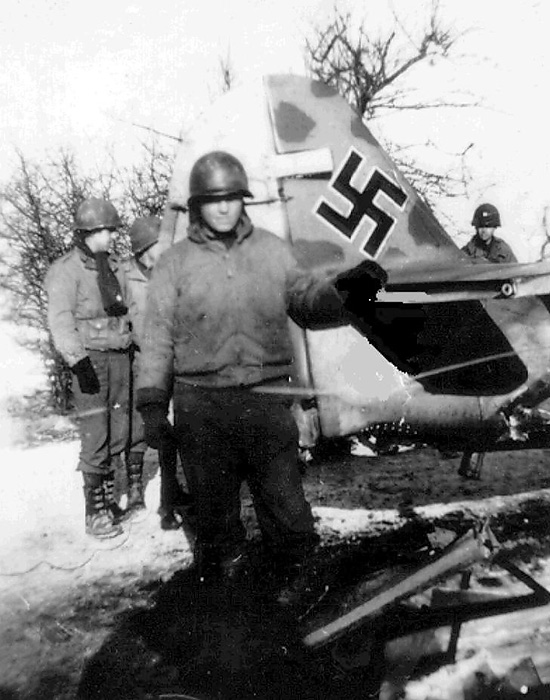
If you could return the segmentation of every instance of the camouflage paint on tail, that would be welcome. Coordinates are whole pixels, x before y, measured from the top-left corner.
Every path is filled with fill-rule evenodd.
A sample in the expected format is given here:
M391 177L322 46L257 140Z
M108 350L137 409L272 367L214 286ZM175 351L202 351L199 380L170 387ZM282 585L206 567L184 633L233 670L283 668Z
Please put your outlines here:
M184 138L176 158L161 234L166 245L186 235L189 172L195 160L209 150L224 149L238 157L246 168L254 201L247 207L254 223L292 241L297 254L306 266L330 271L354 265L366 257L376 258L389 272L388 290L377 305L377 320L369 324L357 318L352 327L305 333L292 326L299 383L317 393L320 424L325 436L345 435L379 424L430 436L448 434L482 435L502 404L528 380L538 379L548 366L547 351L550 326L547 305L527 292L550 293L548 270L517 265L513 270L473 266L454 244L429 209L386 154L360 118L340 95L318 82L291 75L277 75L226 93L202 116ZM527 291L521 298L502 300L502 296L519 294L521 287ZM396 291L404 292L406 304L396 301ZM411 294L419 298L411 304Z
M331 173L312 173L304 177L285 180L285 194L288 198L288 212L293 243L307 251L313 247L319 249L321 243L341 249L347 263L359 260L364 256L375 258L386 268L427 260L456 261L461 257L451 239L442 228L431 211L403 176L365 125L362 119L338 93L321 83L297 76L267 76L266 86L277 154L284 154L315 150L330 146L334 165Z

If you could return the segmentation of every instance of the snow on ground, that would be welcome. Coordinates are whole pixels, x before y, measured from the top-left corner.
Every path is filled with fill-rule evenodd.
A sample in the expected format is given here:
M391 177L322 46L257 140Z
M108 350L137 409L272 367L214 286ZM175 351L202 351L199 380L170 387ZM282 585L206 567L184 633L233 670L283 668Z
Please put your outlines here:
M123 536L101 542L86 535L84 531L84 504L81 475L75 470L78 456L78 441L49 443L26 449L20 446L21 426L8 412L9 399L32 394L35 390L45 388L47 382L38 357L18 344L17 337L22 331L5 322L0 322L0 466L2 473L2 508L0 512L0 591L16 593L19 598L22 590L34 591L36 603L75 585L78 581L127 572L139 573L143 566L166 573L191 561L191 546L183 532L162 532L158 524L159 474L146 486L147 511L126 525ZM339 509L318 509L326 532L346 534L356 530L367 530L372 516L368 511L346 512ZM383 519L392 518L392 513L382 515Z
M81 475L75 471L79 447L77 441L52 443L26 449L21 447L22 425L7 412L10 400L28 395L46 387L45 375L38 357L17 342L23 330L3 321L0 325L0 466L2 480L2 507L0 511L0 591L20 597L23 590L43 591L40 597L46 598L74 585L79 579L94 578L127 570L135 571L149 564L168 569L168 562L163 559L190 561L190 546L182 532L162 532L158 526L158 476L149 483L146 494L148 510L127 527L124 535L113 540L100 542L84 534L84 504Z
M74 470L78 455L78 443L72 442L18 451L6 448L0 452L0 458L4 464L8 461L16 470L19 478L10 480L7 485L6 505L0 516L0 573L27 570L47 561L50 565L72 569L82 564L93 554L94 560L90 567L99 575L108 570L121 569L146 562L149 551L146 545L150 543L157 557L163 547L154 536L159 534L157 510L158 477L149 483L147 491L148 510L127 526L125 535L110 541L99 542L84 533L84 506L81 475ZM173 549L175 544L166 532L161 534L169 549ZM182 540L182 534L178 533L178 545L188 548L188 543ZM116 557L109 557L108 553L115 547L117 551Z
M326 536L349 537L359 533L375 533L381 529L385 530L402 525L405 521L399 514L398 509L380 509L376 510L335 508L331 507L315 507L314 512L318 519L318 527L321 534ZM436 503L425 506L418 506L414 509L416 514L431 521L441 518L451 513L460 511L477 519L481 519L518 506L535 498L539 501L547 501L550 505L550 489L540 489L533 492L525 492L510 496L497 496L483 499L456 501L449 503Z
M159 527L157 514L159 485L158 476L149 483L146 493L148 509L126 525L124 534L111 540L99 541L86 535L84 529L84 504L81 475L75 471L78 453L78 442L42 446L25 450L4 447L0 452L0 460L3 465L9 464L17 476L7 481L3 496L5 506L0 513L0 588L13 582L15 574L23 574L27 584L44 582L51 570L65 572L65 577L56 577L58 587L74 585L76 576L96 578L126 571L138 572L144 566L157 566L160 571L176 558L180 565L190 561L190 545L182 531L162 532Z
M23 396L45 387L46 383L44 372L38 357L20 345L17 339L22 337L21 330L17 327L4 321L0 321L0 448L8 447L16 441L19 429L17 423L11 419L7 412L7 403L10 398ZM8 469L8 463L3 461L3 469Z
M10 398L28 395L45 386L45 379L37 358L17 344L13 327L0 322L0 468L2 475L2 507L0 511L0 616L6 629L24 619L25 610L40 610L44 603L69 595L80 584L106 579L114 586L122 586L126 575L140 576L144 573L166 579L175 571L191 563L191 543L182 530L167 532L160 530L157 512L159 496L159 474L148 483L146 492L147 510L125 526L124 535L101 543L84 533L84 504L81 475L75 471L79 449L78 441L53 442L30 448L20 447L21 426L7 411ZM407 683L406 700L424 700L431 697L443 700L458 698L465 678L488 665L491 671L500 676L515 664L526 640L525 654L541 667L548 666L550 606L506 616L473 622L463 626L458 662L418 681ZM318 507L314 509L320 533L325 541L396 527L403 522L396 509L377 510ZM510 498L498 498L430 505L416 508L418 514L433 519L458 509L479 516L509 507ZM550 561L542 560L536 578L543 585L550 587ZM537 498L550 500L550 488L535 492ZM511 497L518 502L532 498L534 494L526 493ZM493 647L490 654L484 649L489 638ZM497 631L503 629L504 637L500 645Z

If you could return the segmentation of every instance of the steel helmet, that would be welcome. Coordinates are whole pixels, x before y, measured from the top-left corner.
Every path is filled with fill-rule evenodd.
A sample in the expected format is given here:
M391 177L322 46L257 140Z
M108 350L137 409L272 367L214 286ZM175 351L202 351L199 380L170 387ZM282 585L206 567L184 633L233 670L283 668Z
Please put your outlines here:
M75 231L92 232L105 228L116 229L123 225L117 211L113 204L109 201L104 199L91 197L84 200L79 206L76 212L74 224Z
M473 215L472 224L475 228L495 228L501 226L500 215L498 210L494 205L487 203L483 203L477 207Z
M159 240L159 233L161 224L161 220L155 216L148 216L135 219L129 230L129 234L133 255L139 255L144 252Z
M248 179L242 163L235 156L223 151L212 151L199 158L194 164L190 174L189 187L189 195L188 206L207 200L211 197L218 197L222 195L236 195L249 198L253 196L249 190Z

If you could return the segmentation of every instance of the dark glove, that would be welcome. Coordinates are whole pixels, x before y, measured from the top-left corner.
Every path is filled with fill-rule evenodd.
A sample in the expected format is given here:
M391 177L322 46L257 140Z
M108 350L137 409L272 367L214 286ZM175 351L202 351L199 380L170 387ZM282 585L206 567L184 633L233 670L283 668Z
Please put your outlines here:
M166 441L174 439L173 427L168 420L167 415L167 411L164 405L156 404L147 404L139 409L143 418L145 431L145 441L151 447L158 450Z
M337 275L334 281L334 286L342 298L346 307L350 312L360 314L361 310L376 300L377 293L386 285L388 279L386 271L377 263L373 260L365 260L356 266Z
M97 394L100 390L100 383L89 356L86 356L71 367L71 371L76 375L80 389L83 394Z

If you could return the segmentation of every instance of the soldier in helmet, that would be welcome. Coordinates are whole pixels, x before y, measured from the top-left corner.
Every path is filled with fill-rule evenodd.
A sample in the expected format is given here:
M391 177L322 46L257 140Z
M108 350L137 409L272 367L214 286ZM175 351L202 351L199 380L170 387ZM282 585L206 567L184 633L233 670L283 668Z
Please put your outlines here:
M466 246L461 249L477 263L515 263L517 260L510 246L502 239L494 235L496 228L501 226L501 221L498 209L490 203L485 203L478 206L473 214L472 225L476 230L475 234ZM459 475L465 478L479 478L484 457L484 453L474 453L467 451L462 456L458 471Z
M136 307L133 318L132 377L134 386L139 369L142 330L149 279L160 252L159 244L160 218L153 216L136 218L129 230L129 234L133 256L128 262L128 281ZM167 530L179 528L180 524L175 514L176 508L190 504L189 495L183 492L176 477L177 467L177 445L173 437L168 436L160 445L158 451L161 481L160 506L161 528ZM129 488L127 510L132 513L145 508L143 480L144 455L147 447L141 415L135 408L135 392L132 392L132 403L130 443L126 461Z
M73 371L73 394L78 417L81 446L77 469L83 473L85 504L85 527L87 533L99 539L112 537L122 533L120 522L124 513L113 497L115 471L122 463L121 457L128 440L128 427L131 329L129 311L129 298L126 275L118 260L109 253L112 235L122 224L114 204L104 199L90 198L84 200L77 209L74 224L74 246L71 251L53 263L46 276L45 287L48 297L48 322L55 346Z
M348 323L343 301L368 307L387 279L384 270L370 260L330 281L300 267L289 244L275 235L252 224L243 202L252 196L242 163L230 153L215 151L200 157L191 169L188 236L161 256L151 276L144 328L137 403L144 419L147 440L154 448L172 428L166 417L173 378L174 427L196 512L195 556L200 576L219 575L233 581L247 571L245 532L240 516L240 489L243 478L248 482L264 544L282 582L279 599L286 603L299 582L305 557L318 542L310 506L305 499L297 458L297 427L290 410L289 380L293 358L287 317L307 328L334 326Z
M476 230L475 236L461 249L465 252L472 258L474 262L486 262L499 263L518 262L509 245L503 240L494 235L495 229L501 225L500 216L498 209L493 204L485 203L478 206L475 211L473 216L472 223Z

